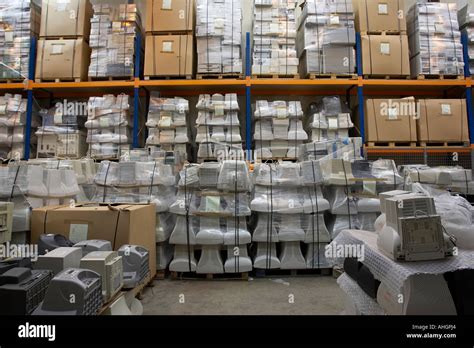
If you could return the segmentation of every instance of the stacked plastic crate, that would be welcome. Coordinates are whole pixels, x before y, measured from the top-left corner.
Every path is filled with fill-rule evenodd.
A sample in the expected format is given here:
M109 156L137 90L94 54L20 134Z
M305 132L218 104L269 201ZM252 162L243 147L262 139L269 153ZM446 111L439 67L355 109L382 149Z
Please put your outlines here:
M211 160L212 161L229 159L243 159L244 155L242 145L242 140L239 116L239 104L236 94L220 94L208 95L199 95L199 100L196 107L198 111L196 122L197 131L195 141L198 145L198 150L197 157L200 162Z
M20 94L6 94L0 97L0 157L3 159L14 159L19 160L24 158L25 137L27 100ZM30 140L30 151L36 151L36 136L32 136ZM33 131L38 126L37 117L33 117L31 125ZM35 111L37 107L33 106Z
M254 133L255 149L255 156L258 160L281 159L296 159L298 155L298 147L304 142L308 140L308 136L303 127L303 113L300 101L275 101L271 102L264 100L260 100L256 102L254 115L255 123Z
M179 97L171 98L162 98L157 94L152 93L150 100L148 115L146 125L148 128L148 137L145 144L150 147L156 147L166 151L175 152L184 161L188 159L188 145L190 142L189 130L187 126L189 121L188 117L189 109L189 104L188 100Z
M463 57L463 51L457 16L457 5L454 3L429 3L418 1L409 11L407 16L408 34L409 34L411 74L415 77L429 75L456 76L463 75L464 64Z
M295 10L297 1L293 0L254 0L253 46L253 55L252 76L259 76L282 77L298 77L298 68L299 62L296 50L296 21Z
M141 31L141 18L137 8L136 4L109 4L105 3L93 5L94 14L91 20L91 24L90 47L92 50L89 69L89 78L96 79L111 78L119 78L132 79L134 75L135 61L135 41L138 35Z
M324 257L324 246L331 241L324 222L324 211L329 208L328 201L324 199L320 185L322 181L320 172L316 167L316 172L305 172L305 177L301 177L301 164L284 162L280 164L260 164L256 166L254 174L254 190L251 205L252 211L257 212L257 222L252 237L253 242L257 242L257 248L254 260L254 267L260 269L290 269L325 268L330 267ZM302 245L307 253L303 256ZM307 174L316 174L313 178ZM307 162L303 162L306 167Z
M298 20L298 27L296 47L300 61L300 74L302 78L320 76L354 76L356 63L355 54L355 43L354 15L351 0L339 0L335 1L325 0L312 0L306 1Z
M87 131L87 136L86 141L88 144L87 156L96 159L119 159L125 153L130 150L131 136L131 122L129 96L124 94L116 96L112 95L105 95L102 97L90 97L88 104L88 119L85 124Z
M35 133L38 139L37 154L37 158L81 158L85 156L87 150L86 139L86 135L84 126L87 118L87 102L81 101L66 101L62 103L58 102L55 106L49 109L44 109L39 112L42 121L42 125Z
M29 78L29 69L30 53L31 37L37 37L40 30L40 18L41 8L32 0L16 1L0 0L0 53L2 65L0 63L0 79L5 80L24 80Z
M243 71L241 47L242 35L242 9L240 0L196 0L196 31L197 53L197 79L207 76L214 77L220 75L235 76L240 77Z
M156 209L156 246L157 270L165 270L170 262L172 254L172 249L168 242L173 227L175 223L175 216L168 212L170 205L175 200L176 188L176 177L173 165L165 164L163 159L159 159L154 161L129 161L125 160L118 162L102 161L95 177L94 181L97 186L95 195L92 199L93 202L102 203L131 203L154 204Z
M319 102L310 104L308 115L305 124L306 131L310 134L310 138L312 142L316 142L339 139L344 139L349 137L349 130L354 127L349 108L346 103L341 100L339 96L333 96L329 97L323 97Z
M458 11L458 19L460 28L462 33L466 36L467 40L466 45L467 43L467 48L469 61L464 63L469 65L470 75L474 74L474 10L472 5L468 4Z
M243 273L252 270L252 263L248 256L247 245L251 243L251 236L247 229L247 217L251 213L249 205L248 195L250 188L250 180L246 162L237 160L227 160L220 163L214 162L186 166L180 173L179 190L176 202L171 205L170 212L177 214L176 224L170 238L170 243L175 245L175 252L173 260L170 265L170 272L194 272L202 274ZM220 253L223 245L227 250L227 257L224 263ZM199 263L195 260L195 252L199 247L200 251Z

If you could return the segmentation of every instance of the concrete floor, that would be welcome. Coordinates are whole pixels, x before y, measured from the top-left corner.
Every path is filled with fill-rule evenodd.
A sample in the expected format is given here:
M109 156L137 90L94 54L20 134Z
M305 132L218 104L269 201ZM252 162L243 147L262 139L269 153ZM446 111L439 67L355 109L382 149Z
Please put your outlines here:
M327 276L319 277L252 278L248 281L220 280L165 280L155 281L153 288L146 288L142 301L145 315L285 315L339 315L343 310L343 294L333 277ZM292 299L294 303L289 303Z

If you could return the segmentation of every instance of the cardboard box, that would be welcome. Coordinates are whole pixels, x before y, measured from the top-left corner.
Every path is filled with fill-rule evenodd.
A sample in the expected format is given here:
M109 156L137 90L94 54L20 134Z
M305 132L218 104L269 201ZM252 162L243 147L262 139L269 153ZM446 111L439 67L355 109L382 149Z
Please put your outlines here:
M361 35L362 49L362 55L363 75L382 75L405 76L409 76L410 74L409 52L407 35Z
M140 245L149 250L149 264L152 277L156 272L156 236L155 232L156 222L156 209L154 205L141 205L123 204L111 205L90 204L73 207L65 206L50 206L34 209L32 213L31 224L31 243L37 243L41 234L48 233L61 234L76 242L91 239L100 239L110 241L114 250L118 250L122 246L126 244Z
M40 36L42 38L48 37L77 38L81 37L88 38L90 33L90 22L93 12L92 4L87 0L42 0L42 10Z
M469 142L469 135L467 118L466 101L463 99L424 99L418 100L419 114L419 119L417 123L418 137L418 141L444 142L448 141L459 142Z
M192 35L167 35L163 36L146 36L145 66L144 75L147 76L192 76L194 69L193 51L194 41Z
M402 31L406 32L407 28L405 10L405 0L357 0L354 8L355 12L356 29L357 28L359 32L379 32L383 31L402 32Z
M146 24L145 28L147 33L157 33L162 32L166 33L179 32L193 31L194 27L194 7L195 9L194 0L147 0L146 15Z
M36 79L43 79L47 80L54 79L63 79L67 80L76 79L86 80L87 78L90 56L90 49L88 44L82 39L72 39L46 40L42 39L38 41L38 50L36 68Z
M417 142L416 107L416 102L414 97L400 99L367 99L365 105L365 134L368 142Z

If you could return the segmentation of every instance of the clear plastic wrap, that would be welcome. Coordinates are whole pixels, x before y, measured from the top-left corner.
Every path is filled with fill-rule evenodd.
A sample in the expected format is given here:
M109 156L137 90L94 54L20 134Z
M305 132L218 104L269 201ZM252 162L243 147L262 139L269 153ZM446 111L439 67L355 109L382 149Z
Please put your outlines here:
M303 161L310 160L327 161L331 159L341 159L346 158L347 160L354 159L361 159L362 138L347 138L343 139L325 140L324 141L302 144L298 150L298 160Z
M412 6L407 15L407 21L410 49L411 74L415 76L420 74L435 75L463 75L463 51L460 38L460 34L457 13L457 5L454 3L426 3L420 1Z
M266 75L270 74L285 75L297 75L299 62L296 50L296 0L281 0L272 2L264 1L254 1L254 8L253 37L253 57L252 74L257 75Z
M197 70L198 74L240 74L243 72L242 65L241 50L242 30L242 9L240 0L196 0L196 32L197 54Z
M270 186L279 187L277 186L291 187L300 186L302 182L300 165L299 163L293 163L286 162L279 164L270 164L264 163L256 164L254 168L253 177L253 181L255 185L266 186Z
M357 230L361 230L361 225L358 214L353 215L333 215L328 225L328 228L330 232L332 239L336 238L341 231L350 229Z
M160 243L164 242L168 240L174 228L176 221L177 216L170 213L166 212L164 213L157 213L156 236L156 243Z
M138 32L141 26L141 19L136 4L93 4L94 13L91 19L90 48L92 49L90 66L89 67L89 77L132 77L134 73L135 55L135 40Z
M301 69L300 73L305 77L310 74L355 74L355 44L354 15L351 0L341 0L336 2L328 0L311 0L305 2L302 12L299 18L296 46L301 63Z
M0 79L17 79L26 80L29 76L29 69L31 37L38 36L40 28L40 16L41 8L37 1L29 0L18 1L0 0L1 25L0 34L0 55L2 58L2 63L0 66Z

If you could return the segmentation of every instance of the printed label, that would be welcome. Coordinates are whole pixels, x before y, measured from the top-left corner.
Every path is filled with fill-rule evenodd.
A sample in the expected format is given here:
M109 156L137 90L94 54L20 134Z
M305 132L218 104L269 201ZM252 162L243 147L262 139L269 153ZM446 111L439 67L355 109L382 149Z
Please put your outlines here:
M63 53L63 44L53 44L52 47L52 54L55 55L59 55Z
M69 238L73 243L77 243L81 241L87 240L88 232L88 224L70 224Z
M162 1L162 5L161 9L164 10L171 10L172 8L172 0L164 0Z
M378 14L381 15L387 15L388 13L388 4L384 3L380 3L379 5L378 3Z
M441 109L442 115L451 115L451 105L449 104L441 104Z
M173 41L164 41L162 44L162 52L173 52Z
M390 44L388 43L381 43L380 46L380 53L385 55L389 55L390 53Z

